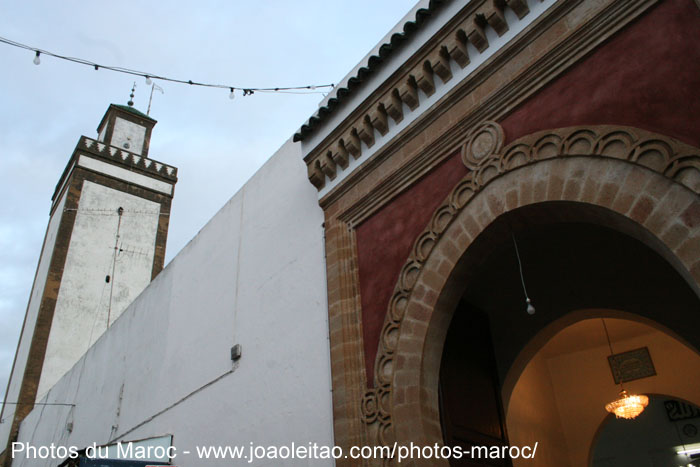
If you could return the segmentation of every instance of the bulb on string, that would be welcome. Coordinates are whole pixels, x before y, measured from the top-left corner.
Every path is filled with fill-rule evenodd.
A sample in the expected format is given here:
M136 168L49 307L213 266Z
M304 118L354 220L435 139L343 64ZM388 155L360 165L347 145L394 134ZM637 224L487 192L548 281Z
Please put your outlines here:
M230 90L229 99L233 100L235 97L234 88L230 88Z
M517 243L515 237L514 233L512 233L512 237L515 249L516 255L520 276L522 286L523 290L526 300L526 311L530 316L534 315L536 311L534 306L533 306L529 297L527 293L527 290L525 286L525 282L522 267L522 263L520 257Z
M526 310L529 315L534 315L536 311L535 307L531 304L531 301L528 297L526 300L527 307Z
M101 69L114 72L123 73L136 76L142 76L145 80L146 85L151 86L155 84L153 77L144 72L121 68L100 65L84 59L60 56L49 51L36 48L0 37L0 42L29 51L35 51L35 56L32 61L36 66L41 64L40 54L45 53L55 58L70 61L78 64L92 66L96 72ZM318 85L312 84L304 86L289 87L251 88L238 88L244 97L246 96L253 95L255 91L268 92L287 92L291 90L301 90L308 89L312 91L321 88L334 88L334 83ZM195 82L191 80L186 81L159 75L156 79L164 82L166 81L197 86L221 88L225 89L225 85ZM231 91L229 98L234 99L234 92L236 88L230 87Z

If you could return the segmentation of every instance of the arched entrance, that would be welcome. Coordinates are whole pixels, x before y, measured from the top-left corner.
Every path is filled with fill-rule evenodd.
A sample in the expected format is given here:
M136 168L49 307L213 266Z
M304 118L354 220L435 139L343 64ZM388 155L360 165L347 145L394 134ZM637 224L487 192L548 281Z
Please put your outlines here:
M527 245L529 229L543 227L550 238L556 239L557 224L582 224L591 229L604 229L607 235L633 239L632 245L647 249L675 275L674 283L683 289L682 295L697 299L699 288L698 248L700 225L696 215L700 180L694 148L637 129L602 127L566 129L532 135L501 149L502 134L496 124L487 124L473 132L465 146L464 159L471 171L436 212L428 228L416 241L413 253L403 268L389 307L378 354L375 375L378 389L370 396L379 400L378 433L380 443L415 443L430 445L444 440L439 407L439 371L445 339L454 311L466 293L465 284L483 279L478 266L505 244L513 229ZM700 338L689 330L700 325L700 317L686 310L678 314L667 314L659 321L697 349ZM513 326L518 344L503 345L494 337L494 352L497 358L515 364L518 353L542 326ZM594 306L589 303L602 298L605 289L599 287L596 293L571 296L566 311ZM503 293L499 300L512 299L506 291L508 277L492 274L494 282L484 283L485 288ZM509 215L521 208L534 209L533 214L544 218L514 218ZM511 317L526 319L521 295ZM547 297L533 321L547 320ZM556 218L549 215L554 202L565 202L555 207Z
M538 457L527 465L585 465L592 436L606 413L602 407L618 394L609 369L605 375L608 351L603 328L599 319L581 321L562 330L568 323L595 316L625 316L660 324L661 328L675 328L689 310L700 310L700 301L692 289L667 261L638 239L603 225L625 225L626 221L600 208L567 202L549 202L530 205L500 216L476 239L463 258L471 273L463 278L463 294L452 318L442 355L440 379L440 410L445 442L467 448L471 445L531 445L539 441ZM696 377L700 379L700 358L673 338L663 342L649 331L648 339L654 342L630 347L629 342L615 342L616 352L651 346L652 359L669 362L668 352L690 365L695 361ZM538 310L533 317L526 313L513 239L509 233L515 233L522 259L528 291ZM681 368L666 365L660 372L653 390L663 393L687 383L671 376ZM640 328L649 326L619 326L620 320L612 320L612 338L643 334ZM680 396L700 396L700 389L691 384ZM604 308L625 311L601 313ZM511 391L517 395L515 404L510 400ZM553 362L566 362L552 369ZM521 371L524 359L528 367Z

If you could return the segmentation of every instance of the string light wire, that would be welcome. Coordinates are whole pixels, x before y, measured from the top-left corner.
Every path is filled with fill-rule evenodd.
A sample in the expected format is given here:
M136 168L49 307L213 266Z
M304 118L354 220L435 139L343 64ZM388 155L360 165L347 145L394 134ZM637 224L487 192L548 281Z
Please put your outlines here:
M91 67L97 70L101 69L130 75L143 77L147 81L158 80L175 83L203 87L227 89L232 95L235 90L243 91L244 96L251 95L255 92L270 92L289 93L312 94L323 93L323 91L317 91L317 88L333 88L334 84L309 85L301 86L255 87L247 87L233 86L229 84L218 84L173 78L149 72L145 72L128 68L104 65L93 62L85 59L67 56L62 55L14 41L0 36L0 42L18 48L31 51L35 53L34 63L38 65L42 54L48 56ZM309 92L302 92L307 89Z

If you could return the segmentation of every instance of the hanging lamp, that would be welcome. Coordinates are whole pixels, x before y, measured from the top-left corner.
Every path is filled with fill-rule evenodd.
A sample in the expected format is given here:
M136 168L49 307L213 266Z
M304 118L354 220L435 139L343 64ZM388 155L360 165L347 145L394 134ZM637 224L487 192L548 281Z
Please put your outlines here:
M514 233L511 233L515 249L519 270L521 282L524 293L526 300L526 312L530 315L535 315L536 310L529 297L527 293L522 267L522 263L520 257L518 247Z
M642 413L647 406L649 402L648 396L644 395L628 394L624 388L622 382L622 378L620 378L620 388L621 390L617 399L605 405L605 409L609 412L615 414L616 418L633 419ZM611 343L607 327L603 318L601 318L611 355L614 354Z
M619 398L605 405L605 409L609 412L615 414L616 418L633 419L642 413L647 406L649 401L648 396L644 395L630 395L624 389L619 392Z

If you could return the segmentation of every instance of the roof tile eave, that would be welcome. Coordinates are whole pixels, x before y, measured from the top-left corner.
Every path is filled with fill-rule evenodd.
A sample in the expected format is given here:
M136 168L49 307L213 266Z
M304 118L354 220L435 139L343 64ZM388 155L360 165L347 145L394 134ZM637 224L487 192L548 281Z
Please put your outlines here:
M436 9L448 0L430 0L428 8L421 8L416 11L415 20L405 22L403 26L403 32L393 34L390 39L379 47L378 53L367 58L367 64L359 68L354 76L350 77L347 81L347 87L338 87L335 91L335 96L330 98L327 104L319 108L293 136L293 142L303 141L312 131L326 120L343 102L348 97L367 80L382 63L404 44L409 37L418 31L427 18L431 16Z

